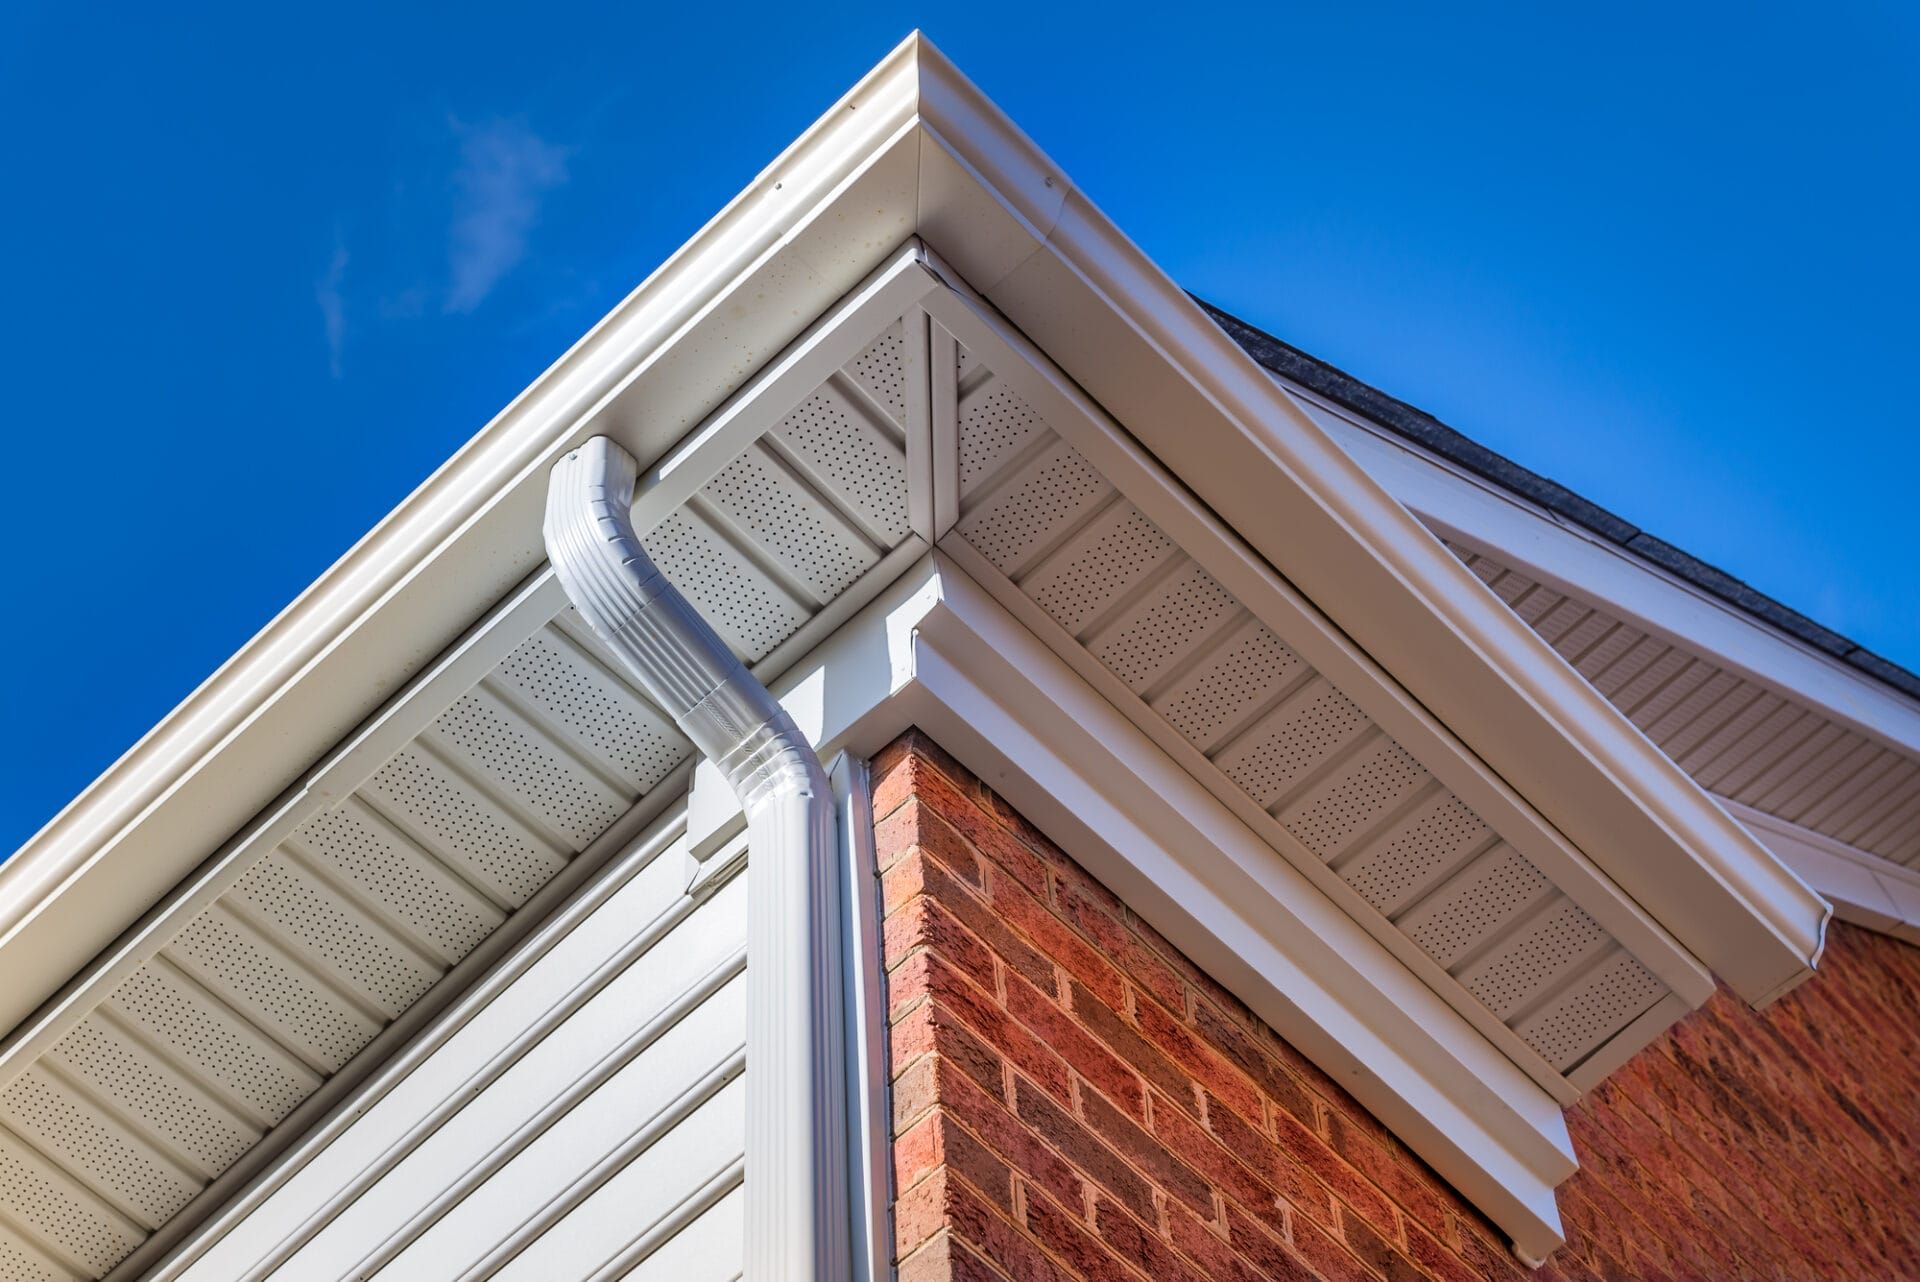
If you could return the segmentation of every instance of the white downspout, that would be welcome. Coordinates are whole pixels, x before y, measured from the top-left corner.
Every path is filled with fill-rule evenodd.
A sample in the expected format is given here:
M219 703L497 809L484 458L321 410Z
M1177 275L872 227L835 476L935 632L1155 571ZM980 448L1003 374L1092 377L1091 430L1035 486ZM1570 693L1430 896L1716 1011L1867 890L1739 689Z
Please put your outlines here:
M629 515L638 471L633 457L606 437L594 437L564 457L552 470L544 527L548 556L570 600L646 693L722 772L745 808L749 837L744 1276L752 1282L839 1282L848 1276L848 1216L835 811L833 794L818 757L789 716L647 556Z

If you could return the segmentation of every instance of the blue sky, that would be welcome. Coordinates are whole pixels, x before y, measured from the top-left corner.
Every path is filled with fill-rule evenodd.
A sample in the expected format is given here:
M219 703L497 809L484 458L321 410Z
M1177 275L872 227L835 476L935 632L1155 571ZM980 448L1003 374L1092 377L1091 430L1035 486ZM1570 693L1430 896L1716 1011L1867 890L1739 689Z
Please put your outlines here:
M8 450L0 524L18 554L1 661L0 851L15 847L171 708L698 226L910 28L923 27L1171 274L1192 290L1408 401L1905 664L1920 668L1920 440L1910 387L1920 335L1920 22L1911 6L1612 6L1600 12L1564 6L1200 6L886 5L287 7L15 4L0 14L0 103L10 175L0 226L10 249L0 341Z

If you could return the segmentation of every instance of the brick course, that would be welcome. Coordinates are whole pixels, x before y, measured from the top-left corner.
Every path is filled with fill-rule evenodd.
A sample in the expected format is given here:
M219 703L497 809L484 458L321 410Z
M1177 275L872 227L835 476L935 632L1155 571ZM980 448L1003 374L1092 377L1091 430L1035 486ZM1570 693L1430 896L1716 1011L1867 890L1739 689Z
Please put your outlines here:
M1502 1236L1342 1090L924 735L912 731L875 760L875 821L883 890L894 1123L895 1230L902 1282L1128 1282L1178 1280L1542 1279L1920 1277L1920 949L1836 924L1819 977L1762 1013L1722 991L1568 1113L1582 1170L1559 1191L1569 1244L1531 1275L1509 1257Z

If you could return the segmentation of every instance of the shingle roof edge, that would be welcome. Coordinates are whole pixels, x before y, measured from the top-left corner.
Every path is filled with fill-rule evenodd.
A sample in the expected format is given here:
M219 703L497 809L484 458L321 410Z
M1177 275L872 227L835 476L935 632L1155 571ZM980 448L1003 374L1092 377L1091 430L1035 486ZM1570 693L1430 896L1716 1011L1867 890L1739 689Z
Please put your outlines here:
M1843 662L1867 676L1913 698L1920 699L1920 676L1839 634L1724 571L1651 534L1562 485L1504 457L1425 412L1394 397L1194 296L1195 300L1222 329L1264 368L1356 413L1477 476L1567 520L1751 616Z

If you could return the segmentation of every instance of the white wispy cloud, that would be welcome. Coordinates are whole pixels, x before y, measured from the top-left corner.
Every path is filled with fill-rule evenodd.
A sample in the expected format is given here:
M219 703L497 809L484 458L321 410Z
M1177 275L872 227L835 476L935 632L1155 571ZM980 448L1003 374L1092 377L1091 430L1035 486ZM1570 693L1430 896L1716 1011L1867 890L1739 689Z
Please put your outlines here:
M329 353L329 366L331 375L336 381L343 376L343 355L346 330L346 317L343 287L350 256L344 244L336 242L327 270L316 284L315 295L322 317L324 331Z
M529 234L538 219L544 195L566 182L569 148L546 142L521 121L501 120L475 126L453 121L460 142L461 161L453 176L456 199L449 246L450 279L443 309L449 313L471 313L524 255Z

